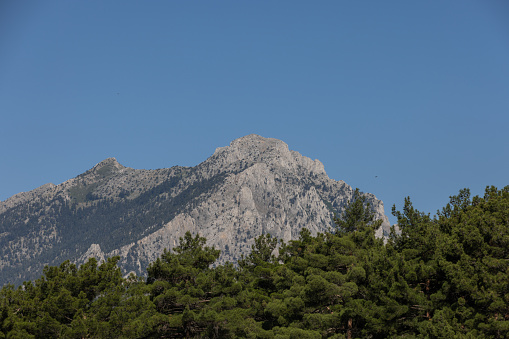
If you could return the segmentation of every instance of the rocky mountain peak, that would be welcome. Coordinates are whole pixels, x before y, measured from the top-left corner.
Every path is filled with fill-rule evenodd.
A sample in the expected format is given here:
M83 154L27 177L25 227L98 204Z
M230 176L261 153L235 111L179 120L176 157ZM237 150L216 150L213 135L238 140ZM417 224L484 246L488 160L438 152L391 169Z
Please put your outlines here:
M124 167L114 158L105 159L84 173L57 185L46 185L32 191L20 194L0 203L0 285L8 282L17 284L40 275L45 264L56 265L68 259L81 265L90 255L100 259L120 255L122 271L145 275L147 265L158 257L164 250L173 248L187 231L204 236L208 244L222 250L219 264L226 261L235 262L250 251L256 237L266 233L285 241L299 238L300 231L306 227L312 234L329 231L333 225L333 215L342 212L353 194L353 189L343 181L331 180L325 172L323 164L291 150L283 141L252 134L232 141L229 146L218 148L211 157L195 167L174 167L166 169L146 170ZM367 192L367 198L377 218L384 221L377 233L378 237L388 232L388 220L384 213L383 203Z
M217 148L212 157L207 160L216 163L216 166L220 166L224 168L229 167L241 161L249 166L259 163L264 163L272 167L278 167L283 168L292 172L300 172L304 174L322 175L326 175L323 164L318 160L313 160L304 156L297 152L291 151L286 143L280 140L272 138L266 138L255 134L251 134L237 139L231 142L229 146Z
M239 155L249 156L253 161L260 160L260 155L265 153L268 151L277 151L281 152L288 151L288 145L282 141L277 139L263 137L255 134L252 134L233 140L229 146L216 148L214 155L218 154L227 153L230 157L234 154ZM237 160L236 158L231 160Z
M94 166L91 170L92 171L96 173L108 173L117 172L125 168L125 166L121 165L114 157L110 157L100 162Z
M120 164L113 156L102 161L97 164L92 168L79 176L77 178L93 180L108 178L117 174L123 171L126 167Z

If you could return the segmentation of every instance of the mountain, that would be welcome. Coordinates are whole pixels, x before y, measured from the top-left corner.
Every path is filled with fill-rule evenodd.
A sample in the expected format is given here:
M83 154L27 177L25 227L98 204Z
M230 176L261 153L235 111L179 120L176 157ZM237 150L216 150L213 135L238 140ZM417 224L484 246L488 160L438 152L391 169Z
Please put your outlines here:
M238 260L241 255L249 252L255 237L267 232L286 241L298 238L300 230L306 226L313 234L329 230L333 224L333 215L342 211L353 194L353 189L343 181L336 181L328 178L322 163L289 150L288 145L280 140L249 135L233 141L229 146L217 148L212 156L195 167L176 167L153 170L142 170L125 167L112 158L106 159L84 173L59 185L47 184L29 192L19 193L0 203L0 286L7 283L19 284L25 280L33 280L41 275L44 265L57 265L68 259L79 264L93 256L99 259L116 255L121 256L120 264L124 273L133 272L142 276L148 264L156 259L165 248L172 249L187 230L207 237L207 245L221 249L220 263ZM365 193L378 218L384 221L377 233L380 237L389 230L389 222L384 213L383 203L371 194Z

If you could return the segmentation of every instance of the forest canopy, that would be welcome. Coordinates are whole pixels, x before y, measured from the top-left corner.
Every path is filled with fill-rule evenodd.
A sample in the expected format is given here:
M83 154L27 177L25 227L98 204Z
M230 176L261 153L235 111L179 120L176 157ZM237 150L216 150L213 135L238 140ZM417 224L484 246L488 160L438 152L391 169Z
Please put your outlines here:
M404 338L411 337L434 338L507 338L509 331L509 185L502 189L487 187L483 197L471 197L468 189L461 190L435 217L417 210L407 197L402 211L392 210L398 221L398 230L394 229L388 239L377 239L374 232L381 222L373 219L373 214L361 195L356 194L343 214L335 218L335 229L314 236L304 228L299 239L285 243L267 234L257 237L249 255L242 257L237 264L214 265L221 251L206 245L206 239L188 232L172 250L167 250L147 268L147 278L132 276L124 278L117 264L119 257L110 258L100 264L94 257L79 267L67 261L56 267L47 266L42 277L18 287L7 285L0 290L0 338L320 338Z

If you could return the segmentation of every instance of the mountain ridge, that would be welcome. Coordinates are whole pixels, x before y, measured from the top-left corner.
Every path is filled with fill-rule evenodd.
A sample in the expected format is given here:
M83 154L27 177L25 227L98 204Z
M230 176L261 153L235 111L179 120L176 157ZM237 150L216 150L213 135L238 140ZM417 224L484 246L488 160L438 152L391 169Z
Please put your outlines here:
M47 184L28 192L18 194L0 203L0 276L13 275L14 279L1 279L0 284L38 277L44 264L57 264L67 258L79 264L92 256L102 259L115 255L121 255L120 265L126 273L131 271L141 275L148 263L154 260L166 248L172 248L188 230L208 238L208 246L214 245L223 251L219 262L235 261L249 251L255 237L264 233L269 233L286 241L297 238L301 229L306 226L313 234L331 229L333 215L342 211L353 194L353 189L343 181L336 181L328 177L322 163L291 150L283 141L252 134L232 141L229 146L218 147L210 157L194 167L177 166L153 170L135 169L121 165L115 158L107 158L83 173L58 185ZM376 214L385 224L377 231L379 236L388 231L389 224L381 201L371 194L365 193Z

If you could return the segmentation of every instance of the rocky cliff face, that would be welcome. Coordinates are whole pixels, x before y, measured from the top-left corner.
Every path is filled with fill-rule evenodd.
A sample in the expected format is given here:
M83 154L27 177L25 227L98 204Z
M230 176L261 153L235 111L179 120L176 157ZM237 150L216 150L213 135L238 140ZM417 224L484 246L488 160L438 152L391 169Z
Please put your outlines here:
M138 170L122 166L114 158L106 159L88 171L59 185L48 184L29 192L18 194L0 203L0 284L17 283L40 276L45 264L56 265L67 259L81 264L92 255L100 259L120 254L122 267L126 273L131 271L143 276L147 265L158 257L165 248L172 248L187 230L205 236L208 244L222 250L220 262L235 261L243 254L248 253L255 237L267 232L286 241L298 238L300 230L306 226L313 234L330 230L334 211L340 214L353 194L353 189L344 182L330 179L325 172L323 164L288 149L288 145L279 140L250 135L231 142L229 146L218 148L210 158L195 167L177 167L154 170ZM383 225L377 232L379 237L390 228L384 212L383 203L371 194L365 193L378 218L383 220Z

